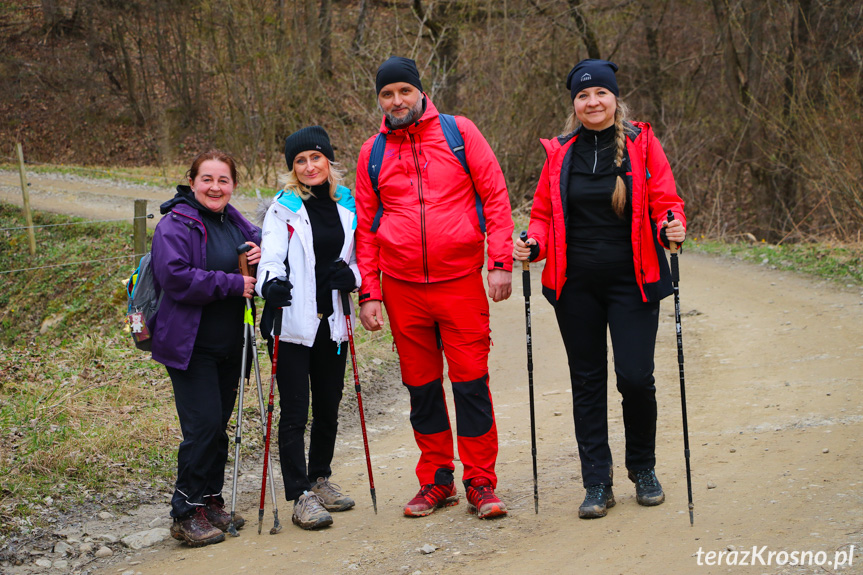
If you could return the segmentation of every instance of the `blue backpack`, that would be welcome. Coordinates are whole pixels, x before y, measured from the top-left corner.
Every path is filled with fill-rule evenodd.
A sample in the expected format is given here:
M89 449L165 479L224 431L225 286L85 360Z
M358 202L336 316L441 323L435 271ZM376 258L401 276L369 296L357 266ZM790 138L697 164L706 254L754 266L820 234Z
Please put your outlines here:
M386 135L379 132L376 137L369 157L368 172L373 189L378 198L379 205L371 227L371 232L377 232L384 209L380 196L379 185L379 176L382 165L386 143ZM465 153L465 143L456 123L454 116L445 114L438 114L443 133L452 152L461 164L467 175L471 176ZM481 198L475 190L476 209L481 233L486 234L486 226Z

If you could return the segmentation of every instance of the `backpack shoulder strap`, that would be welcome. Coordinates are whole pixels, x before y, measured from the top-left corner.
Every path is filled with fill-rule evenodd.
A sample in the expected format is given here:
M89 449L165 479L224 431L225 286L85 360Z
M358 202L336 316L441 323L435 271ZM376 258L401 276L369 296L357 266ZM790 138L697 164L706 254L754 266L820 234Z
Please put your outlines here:
M454 116L446 114L439 114L440 123L445 137L449 146L453 153L462 165L466 173L470 176L470 170L467 162L465 150L465 144L462 136L459 130Z
M454 116L447 114L439 114L440 123L445 137L452 152L460 162L467 175L472 178L466 156L464 140L459 130ZM484 235L486 232L486 225L481 198L475 189L475 196L476 208L480 229Z
M380 197L379 184L379 179L386 143L386 135L380 131L375 138L369 158L368 167L368 174L374 191L378 199L378 208L371 227L371 232L376 232L380 224L380 221L383 214L383 205Z

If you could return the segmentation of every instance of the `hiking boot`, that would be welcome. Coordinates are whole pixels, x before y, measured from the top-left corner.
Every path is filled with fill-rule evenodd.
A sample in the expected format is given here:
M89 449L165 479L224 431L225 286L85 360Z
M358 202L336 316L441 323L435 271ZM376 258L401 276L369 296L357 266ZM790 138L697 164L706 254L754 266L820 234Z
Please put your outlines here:
M607 513L607 509L612 507L616 504L611 486L599 484L586 487L586 496L578 511L579 517L587 519L604 517Z
M507 511L505 506L501 500L495 495L494 490L489 479L484 477L479 477L471 480L466 488L466 496L469 503L468 512L472 514L476 514L478 518L483 519L496 517L506 515Z
M459 499L454 481L449 483L445 485L433 484L428 484L422 487L414 498L407 503L404 509L405 516L421 517L429 515L439 508L447 507L457 505Z
M184 518L175 518L170 529L171 536L180 541L184 541L191 547L199 547L220 542L225 539L225 534L219 529L213 526L207 518L205 506L196 506L195 510Z
M324 507L323 499L316 493L310 491L306 491L294 504L292 519L293 523L304 529L311 530L328 526L333 523L332 517Z
M666 498L653 468L648 470L628 471L628 477L636 485L636 497L638 505L647 506L654 506L662 504Z
M311 488L311 491L317 494L321 499L326 510L336 512L344 511L355 506L354 500L348 496L340 492L341 487L336 484L329 482L328 478L323 477L319 477L316 482Z
M213 497L209 497L206 501L205 512L207 518L211 525L219 529L224 532L229 528L231 521L231 516L229 512L225 510L224 503ZM245 520L240 514L235 512L234 515L234 525L237 530L241 528L245 525Z

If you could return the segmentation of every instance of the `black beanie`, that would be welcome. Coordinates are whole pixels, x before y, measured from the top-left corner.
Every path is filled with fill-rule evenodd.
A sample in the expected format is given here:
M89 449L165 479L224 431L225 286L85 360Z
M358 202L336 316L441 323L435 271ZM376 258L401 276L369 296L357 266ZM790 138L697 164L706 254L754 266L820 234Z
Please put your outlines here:
M292 170L295 157L301 152L315 150L319 151L332 162L334 159L334 151L329 139L327 132L320 126L311 126L300 129L286 138L285 145L285 157L288 169Z
M585 59L576 64L567 76L566 87L570 89L571 93L571 99L574 100L576 95L581 91L587 88L594 87L603 87L608 89L617 97L619 97L619 91L615 73L618 69L618 66L612 62L599 59Z
M416 64L414 60L402 57L392 56L378 67L376 78L376 94L379 94L383 87L389 84L400 82L404 82L413 85L422 93L423 90Z

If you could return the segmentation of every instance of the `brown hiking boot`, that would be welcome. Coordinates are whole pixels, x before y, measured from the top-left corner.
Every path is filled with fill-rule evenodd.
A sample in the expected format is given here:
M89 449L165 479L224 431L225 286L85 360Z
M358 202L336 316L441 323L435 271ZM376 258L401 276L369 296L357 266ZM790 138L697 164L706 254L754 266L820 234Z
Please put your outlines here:
M479 477L471 480L465 493L469 503L468 511L472 514L476 514L478 518L483 519L496 517L506 515L507 511L505 506L501 500L496 496L490 480L484 477Z
M316 482L311 488L311 491L319 495L326 510L335 512L344 511L355 506L354 500L348 496L340 492L340 486L330 482L326 477L319 477Z
M422 487L415 497L406 504L404 511L405 516L421 517L426 516L432 513L438 508L453 506L458 504L459 499L455 484L456 483L452 482L446 485L432 484L428 484Z
M170 530L171 536L177 540L184 541L191 547L199 547L220 542L225 539L225 534L220 530L212 525L207 518L205 506L197 506L193 512L184 518L175 518Z
M292 519L293 523L304 529L311 530L328 526L333 523L332 517L324 507L323 499L316 493L306 490L294 505Z
M222 531L226 531L230 525L231 521L231 516L229 512L225 510L224 503L213 497L211 497L206 500L205 510L206 516L211 525ZM239 513L234 512L234 525L237 530L241 528L245 525L245 520Z

